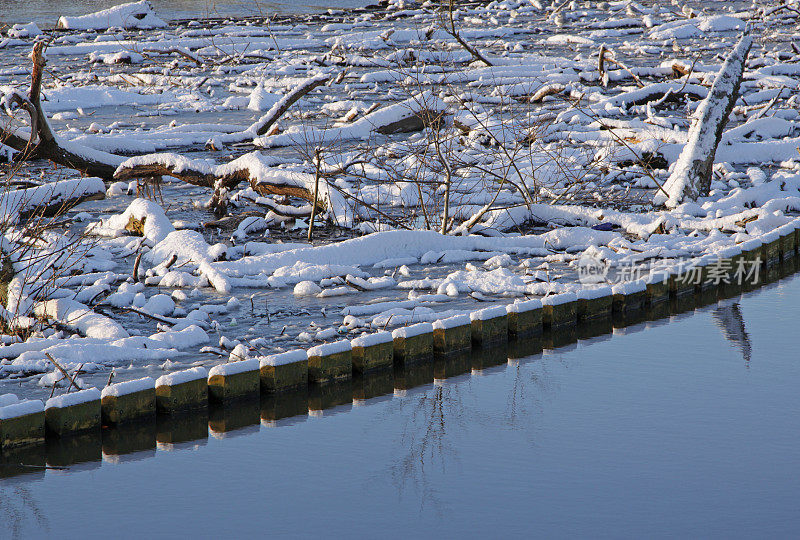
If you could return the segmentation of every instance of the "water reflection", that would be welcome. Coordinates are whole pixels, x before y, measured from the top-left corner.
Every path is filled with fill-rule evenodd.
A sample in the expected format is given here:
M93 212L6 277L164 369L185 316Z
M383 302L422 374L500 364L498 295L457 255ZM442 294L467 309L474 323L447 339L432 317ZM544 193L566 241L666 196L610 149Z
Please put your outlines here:
M713 310L711 314L716 324L722 331L725 338L733 345L741 351L743 358L746 363L750 362L752 348L750 338L746 329L744 320L741 311L740 303L727 304Z
M0 484L0 525L13 539L24 538L23 527L27 527L31 524L36 524L41 532L49 534L51 530L48 518L44 513L28 488L18 484L9 486Z
M432 391L413 396L402 404L396 415L404 418L396 446L402 453L389 463L389 475L398 495L398 500L402 500L408 489L413 490L413 495L418 501L420 512L427 507L442 516L446 510L446 506L438 490L427 474L427 469L435 467L443 474L447 473L448 464L459 462L455 432L465 429L466 425L460 387L452 384L442 384L439 378Z

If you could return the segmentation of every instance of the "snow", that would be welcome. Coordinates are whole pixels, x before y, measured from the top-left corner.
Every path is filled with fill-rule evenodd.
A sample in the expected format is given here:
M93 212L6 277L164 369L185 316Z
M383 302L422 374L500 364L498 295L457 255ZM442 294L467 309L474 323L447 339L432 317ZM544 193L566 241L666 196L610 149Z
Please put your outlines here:
M229 356L229 362L233 362L245 360L249 359L249 352L247 348L244 344L240 343L234 347Z
M260 84L254 88L249 97L247 109L254 111L263 111L271 109L277 103L280 101L280 96L266 91L263 86Z
M150 377L145 377L137 379L113 384L104 387L101 393L101 399L107 396L120 397L134 393L153 389L155 385L154 379Z
M471 324L471 320L469 316L461 314L463 315L457 315L444 319L439 319L433 322L433 329L441 329L445 330L461 326L467 326Z
M314 296L321 292L323 289L313 282L308 280L299 282L295 286L293 292L294 296Z
M541 300L537 299L532 299L530 300L520 301L512 303L507 305L506 308L507 313L523 313L536 310L542 308L542 304Z
M36 316L50 318L67 327L74 329L82 335L91 338L113 340L130 337L128 333L120 324L105 316L93 311L85 305L73 300L63 299L54 299L37 304L35 310Z
M504 317L507 315L506 306L494 306L471 312L470 315L470 321L481 321L490 320L495 318Z
M86 15L80 16L61 16L58 21L58 28L76 30L105 30L112 27L118 27L130 29L145 29L166 27L167 23L156 16L150 1L144 0L143 1L127 3Z
M42 34L42 32L35 22L31 22L26 24L19 23L15 24L6 32L9 38L30 38L37 37Z
M297 362L306 361L308 357L306 350L293 350L260 358L260 366L279 366Z
M5 420L42 412L45 408L41 400L22 400L12 404L0 406L0 420Z
M309 348L307 352L308 357L317 356L327 356L348 351L352 349L351 343L346 340L342 340L333 343L323 344Z
M368 347L385 343L389 343L393 341L393 337L392 333L384 331L380 331L372 334L365 334L351 340L352 347Z
M547 305L552 306L560 305L565 303L572 302L577 300L576 294L571 292L556 294L548 296L543 297L541 300L543 306Z
M225 364L221 364L213 367L209 370L208 374L209 378L216 375L221 376L229 376L246 372L259 370L259 360L254 358L254 359L243 360L230 362Z
M592 288L584 288L580 290L576 293L577 299L586 300L592 300L612 295L612 287L608 286L600 286Z
M392 333L393 338L410 338L424 334L433 333L433 327L431 323L423 322L395 329Z
M470 251L490 251L496 254L498 250L517 252L551 245L557 248L580 242L593 243L604 243L619 236L619 233L598 231L582 228L575 230L557 230L547 234L500 238L489 238L478 236L451 236L432 231L419 230L415 231L399 230L373 233L361 237L322 246L301 248L255 256L237 261L224 261L212 263L214 267L232 277L276 272L276 275L296 274L299 262L316 268L324 265L357 266L370 266L388 259L399 257L418 259L430 251L444 251L451 249ZM283 267L291 269L277 274L277 270ZM313 273L313 279L328 277ZM312 278L304 275L303 279Z
M175 303L169 295L163 294L156 294L149 298L148 300L142 308L145 311L157 315L171 315L175 308Z
M50 90L47 95L48 99L43 105L44 109L50 113L54 113L66 111L73 111L79 108L90 108L132 106L156 106L172 102L178 98L170 92L151 94L119 89L110 86L94 85L87 85L79 88L58 88ZM118 53L114 58L120 57Z
M618 294L623 295L628 295L646 291L646 282L643 280L639 280L635 281L615 284L612 288L612 293L616 295Z
M173 386L184 383L195 381L201 379L207 379L208 375L206 368L200 367L196 367L185 370L178 371L161 376L155 382L155 387L164 386Z
M101 392L95 388L91 388L60 395L48 399L45 404L45 409L54 408L64 408L93 401L99 401L101 398Z

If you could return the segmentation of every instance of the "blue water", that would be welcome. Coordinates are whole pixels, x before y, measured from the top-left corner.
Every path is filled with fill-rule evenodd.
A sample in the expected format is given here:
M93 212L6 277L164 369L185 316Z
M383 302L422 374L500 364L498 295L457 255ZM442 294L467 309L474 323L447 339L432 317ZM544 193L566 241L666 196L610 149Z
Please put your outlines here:
M303 537L643 537L795 537L800 525L800 459L798 429L800 363L796 354L796 322L800 317L800 279L788 278L756 292L653 323L641 323L607 335L508 362L496 353L471 359L473 367L500 365L432 381L404 392L391 389L404 386L400 377L373 384L383 397L352 402L350 396L361 396L360 383L344 390L333 408L258 425L258 406L242 406L230 417L245 428L209 436L203 419L188 442L101 460L99 441L87 453L95 460L61 470L36 471L0 481L0 526L19 537L182 536L214 537L246 534ZM68 450L48 449L48 462L55 465ZM319 409L320 397L312 395L308 406ZM161 426L159 439L166 442L169 427ZM222 432L220 417L213 417L212 428Z

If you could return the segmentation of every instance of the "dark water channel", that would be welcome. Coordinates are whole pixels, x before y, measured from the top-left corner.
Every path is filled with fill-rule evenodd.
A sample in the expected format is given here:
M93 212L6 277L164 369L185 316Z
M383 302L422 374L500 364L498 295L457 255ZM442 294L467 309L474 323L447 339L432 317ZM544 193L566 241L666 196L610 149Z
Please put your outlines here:
M187 420L163 421L126 431L106 431L100 439L77 439L4 458L0 488L0 537L107 537L109 533L124 537L279 535L298 537L677 537L791 537L798 531L800 498L798 432L800 364L796 354L796 331L800 310L800 279L790 276L750 293L694 307L693 303L672 307L672 315L656 321L617 321L611 334L588 337L611 328L586 328L463 358L319 389L280 400L241 404ZM58 469L19 468L18 463L66 468Z

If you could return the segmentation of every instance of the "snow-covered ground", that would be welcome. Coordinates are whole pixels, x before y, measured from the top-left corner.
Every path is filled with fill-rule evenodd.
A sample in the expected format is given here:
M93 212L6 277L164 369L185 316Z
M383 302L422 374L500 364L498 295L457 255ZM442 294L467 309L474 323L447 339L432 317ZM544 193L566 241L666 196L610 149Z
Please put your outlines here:
M384 8L299 18L164 21L146 2L62 21L63 30L45 31L34 25L16 25L0 37L0 95L8 106L15 90L25 92L30 76L30 51L35 39L49 39L42 103L59 138L69 147L114 153L114 166L156 164L218 176L247 168L252 180L224 193L230 216L216 222L206 206L212 190L165 177L159 189L137 190L137 182L105 182L106 199L83 202L67 213L40 249L48 252L25 274L23 261L12 259L18 278L10 284L6 318L21 314L39 317L31 337L1 336L0 390L42 397L61 376L47 354L71 371L81 368L77 383L103 386L113 369L115 382L225 361L239 342L259 356L452 316L493 305L605 285L581 283L575 275L579 260L598 261L610 269L606 281L644 277L627 272L632 264L649 272L707 253L727 257L735 246L791 222L800 208L800 115L797 98L800 51L794 44L800 10L775 3L689 2L681 9L658 2L549 2L509 0L460 5L454 17L458 37L476 48L484 63L459 44L433 2L420 5L398 0ZM724 60L748 25L754 41L737 101L717 151L710 196L668 210L653 205L686 144L689 129ZM35 186L25 197L6 189L1 206L9 243L25 221L19 213L31 198L97 194L99 180L34 161L12 175ZM268 183L314 190L323 204L313 246L306 239L311 203L255 191ZM330 81L305 95L263 135L256 128L278 111L294 88L315 81ZM396 132L391 126L418 114L428 122L424 131ZM61 259L54 247L83 232L82 247ZM25 130L24 113L0 125ZM140 280L130 279L138 253ZM0 145L0 160L12 152ZM601 44L607 52L599 67Z

